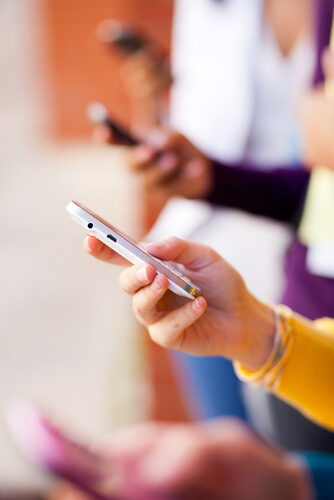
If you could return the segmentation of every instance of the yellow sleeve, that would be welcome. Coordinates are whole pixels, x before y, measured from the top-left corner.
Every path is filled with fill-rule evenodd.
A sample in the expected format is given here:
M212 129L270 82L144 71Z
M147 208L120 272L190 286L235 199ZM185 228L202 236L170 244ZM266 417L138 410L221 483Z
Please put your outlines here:
M314 322L310 322L297 315L293 315L291 325L294 331L294 339L289 354L282 367L280 378L273 392L282 399L299 410L312 420L334 431L334 320L325 318Z

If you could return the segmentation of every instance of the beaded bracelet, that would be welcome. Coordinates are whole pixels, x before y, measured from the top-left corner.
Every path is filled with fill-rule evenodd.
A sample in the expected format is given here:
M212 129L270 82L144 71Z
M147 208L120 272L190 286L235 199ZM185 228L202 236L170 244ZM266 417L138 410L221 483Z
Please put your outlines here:
M283 364L291 349L294 338L294 332L292 326L292 311L287 307L282 305L276 306L271 306L275 315L275 333L272 351L264 366L255 372L249 371L238 362L233 363L236 374L240 380L249 384L257 386L261 386L268 390L275 390L279 384L280 376Z

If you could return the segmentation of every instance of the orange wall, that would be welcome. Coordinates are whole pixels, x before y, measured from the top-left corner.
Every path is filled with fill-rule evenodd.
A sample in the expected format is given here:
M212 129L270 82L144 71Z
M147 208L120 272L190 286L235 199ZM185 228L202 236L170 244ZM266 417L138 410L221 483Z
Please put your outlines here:
M120 56L97 41L95 31L99 23L106 19L117 19L129 21L168 50L170 42L171 21L173 4L173 0L44 0L41 4L43 11L43 21L45 36L45 51L49 76L49 89L52 130L50 131L53 136L60 138L74 138L86 136L90 133L91 128L86 119L85 110L88 103L94 100L99 100L107 105L115 117L127 124L129 120L129 110L122 86L122 81L119 74Z

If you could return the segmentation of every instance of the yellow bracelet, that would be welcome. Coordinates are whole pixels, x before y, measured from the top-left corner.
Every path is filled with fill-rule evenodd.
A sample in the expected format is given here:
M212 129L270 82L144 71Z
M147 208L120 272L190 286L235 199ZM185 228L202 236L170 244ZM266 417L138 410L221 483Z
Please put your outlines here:
M292 312L288 307L281 305L277 306L271 306L274 312L276 326L273 347L268 359L262 368L255 372L250 371L248 370L238 362L234 362L234 370L239 379L249 384L257 386L261 386L268 390L274 390L278 385L283 364L291 349L294 338L294 334L292 326Z

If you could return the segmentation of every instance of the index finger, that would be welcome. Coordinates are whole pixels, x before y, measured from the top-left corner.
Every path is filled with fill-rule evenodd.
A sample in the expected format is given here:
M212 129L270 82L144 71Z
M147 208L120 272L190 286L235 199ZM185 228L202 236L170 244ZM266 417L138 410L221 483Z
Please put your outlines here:
M146 250L154 256L162 260L175 262L185 266L192 270L197 271L212 265L221 260L219 254L209 247L201 244L190 241L180 239L176 237L170 237L164 240L154 243L146 243Z
M144 144L139 145L131 148L129 148L127 155L127 163L131 171L137 172L149 167L154 159L155 155L155 151L148 146Z
M125 258L121 256L109 247L103 243L97 238L93 236L87 235L84 242L84 247L85 251L97 259L106 262L111 263L116 265L127 266L131 265Z

